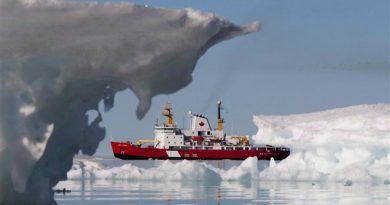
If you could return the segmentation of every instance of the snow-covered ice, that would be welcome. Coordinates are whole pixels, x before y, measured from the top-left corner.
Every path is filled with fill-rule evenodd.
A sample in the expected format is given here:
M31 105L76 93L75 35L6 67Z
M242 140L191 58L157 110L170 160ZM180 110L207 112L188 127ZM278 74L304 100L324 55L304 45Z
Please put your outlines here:
M282 145L291 148L291 152L290 156L276 165L265 170L260 173L260 179L283 180L306 180L349 181L383 181L390 178L390 105L386 104L377 104L375 105L363 105L334 109L320 112L305 114L282 116L269 116L259 115L254 117L254 122L259 129L257 134L253 136L253 140L258 144L263 144Z
M151 168L144 168L132 165L131 163L126 164L119 167L111 167L103 165L102 163L91 160L81 159L75 159L72 169L67 174L69 180L74 180L89 179L93 180L98 179L106 179L115 180L113 179L160 181L164 180L173 181L197 181L218 182L223 180L230 181L248 181L253 177L258 177L257 162L257 157L252 157L243 161L240 166L235 166L227 170L218 168L204 162L193 161L185 160L175 163L169 160L164 161L161 165Z

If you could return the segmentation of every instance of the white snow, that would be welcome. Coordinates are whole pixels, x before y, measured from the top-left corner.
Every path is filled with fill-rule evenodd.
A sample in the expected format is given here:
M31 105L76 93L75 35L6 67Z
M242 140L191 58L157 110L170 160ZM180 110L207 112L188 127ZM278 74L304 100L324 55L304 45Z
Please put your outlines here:
M44 135L44 137L41 142L34 142L30 141L30 138L26 137L25 136L22 140L22 142L25 147L30 153L34 160L38 160L42 155L45 149L49 138L53 131L54 125L55 124L51 124L46 126L46 131Z
M275 166L271 166L260 173L260 179L265 180L309 180L358 181L362 182L376 180L383 181L390 178L390 105L386 104L377 104L375 105L362 105L335 109L319 112L306 114L282 116L269 116L259 115L254 117L254 122L259 129L257 134L253 136L253 140L259 144L282 145L291 148L291 153L289 157L279 163Z
M35 106L29 105L28 105L21 107L19 110L20 114L25 115L23 116L27 116L33 113L35 110L36 109Z

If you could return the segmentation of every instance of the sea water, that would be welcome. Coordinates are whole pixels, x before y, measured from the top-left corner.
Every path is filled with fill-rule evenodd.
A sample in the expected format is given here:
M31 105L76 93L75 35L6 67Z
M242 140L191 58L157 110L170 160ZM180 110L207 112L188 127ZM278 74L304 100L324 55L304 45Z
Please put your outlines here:
M54 189L61 189L66 188L71 193L56 193L55 198L58 204L162 204L355 204L390 204L390 184L385 182L381 183L372 182L368 183L353 182L349 185L343 182L325 181L280 181L259 179L253 172L264 170L270 165L270 161L259 161L256 165L258 170L248 169L241 169L248 162L227 160L202 162L194 161L183 162L179 161L169 161L170 166L186 166L199 167L204 163L212 168L228 171L233 170L238 176L237 180L232 179L210 180L207 176L207 172L201 175L209 180L203 180L195 170L183 177L193 176L197 179L185 178L174 178L162 179L158 178L152 179L138 179L133 177L125 178L116 176L103 179L101 176L87 177L60 182ZM158 171L164 167L165 160L127 161L110 158L94 158L96 159L80 160L87 164L91 162L100 165L104 165L104 170L113 172L116 168L131 165L132 169L139 168L145 172L152 170ZM93 169L98 173L98 168L92 168L87 165L84 171L87 172ZM248 160L250 165L254 160ZM176 169L171 172L175 174Z

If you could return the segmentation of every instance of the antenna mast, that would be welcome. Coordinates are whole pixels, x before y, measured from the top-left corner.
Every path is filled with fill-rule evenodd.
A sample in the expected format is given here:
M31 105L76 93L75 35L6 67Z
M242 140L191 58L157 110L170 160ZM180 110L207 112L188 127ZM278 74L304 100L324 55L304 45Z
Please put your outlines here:
M218 113L217 111L217 130L219 131L223 131L224 127L223 126L224 120L221 116L222 103L219 99L217 102Z

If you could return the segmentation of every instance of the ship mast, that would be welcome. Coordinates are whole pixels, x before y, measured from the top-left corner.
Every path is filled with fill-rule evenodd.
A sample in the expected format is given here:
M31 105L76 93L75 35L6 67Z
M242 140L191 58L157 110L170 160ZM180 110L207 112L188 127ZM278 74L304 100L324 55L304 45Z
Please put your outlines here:
M162 115L166 117L166 126L170 127L174 127L176 126L174 121L173 118L172 104L169 102L167 102L164 107L162 113Z
M219 99L217 102L218 111L217 116L217 130L219 131L223 131L224 127L223 126L224 120L221 116L221 111L222 107L221 105L222 103Z

